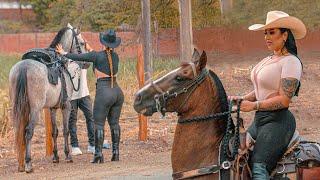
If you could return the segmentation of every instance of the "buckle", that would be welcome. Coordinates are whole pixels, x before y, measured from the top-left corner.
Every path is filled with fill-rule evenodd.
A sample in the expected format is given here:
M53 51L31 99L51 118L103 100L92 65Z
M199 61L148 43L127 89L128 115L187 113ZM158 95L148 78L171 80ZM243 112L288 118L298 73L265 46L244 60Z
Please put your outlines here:
M229 161L226 161L222 162L222 163L221 167L226 170L226 169L230 169L231 165L231 162Z

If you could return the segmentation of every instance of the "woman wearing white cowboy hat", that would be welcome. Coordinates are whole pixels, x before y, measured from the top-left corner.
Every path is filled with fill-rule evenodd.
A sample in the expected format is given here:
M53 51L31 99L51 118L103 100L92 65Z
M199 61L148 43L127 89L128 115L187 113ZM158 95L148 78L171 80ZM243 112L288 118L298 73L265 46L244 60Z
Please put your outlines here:
M252 111L256 111L254 120L248 130L249 135L256 141L252 154L251 160L253 179L270 179L269 174L275 167L277 162L285 152L290 141L295 131L296 125L295 118L288 109L290 105L293 96L297 96L300 85L300 79L302 72L302 64L298 56L295 40L303 38L306 34L306 28L302 21L283 12L279 11L270 11L267 15L266 24L256 24L249 27L249 30L258 31L264 31L266 45L273 53L269 56L265 58L254 67L251 73L251 79L254 86L254 90L244 96L229 96L229 100L235 100L243 99L241 106L241 111L247 112Z
M112 141L112 156L111 161L119 161L119 152L120 132L119 119L122 107L124 101L124 97L123 93L121 89L118 85L116 81L116 75L118 71L119 62L119 58L117 53L113 49L119 46L121 42L120 38L116 36L116 32L112 29L110 29L105 32L100 33L100 41L105 47L105 49L99 52L93 51L91 47L87 43L86 46L87 50L91 52L87 53L81 54L74 54L66 53L59 44L56 49L57 52L64 55L68 58L73 60L78 61L92 62L97 80L96 87L96 94L94 102L93 113L94 122L95 126L95 150L94 157L92 163L103 163L104 159L103 156L102 149L104 138L104 125L107 118L109 124L111 133Z

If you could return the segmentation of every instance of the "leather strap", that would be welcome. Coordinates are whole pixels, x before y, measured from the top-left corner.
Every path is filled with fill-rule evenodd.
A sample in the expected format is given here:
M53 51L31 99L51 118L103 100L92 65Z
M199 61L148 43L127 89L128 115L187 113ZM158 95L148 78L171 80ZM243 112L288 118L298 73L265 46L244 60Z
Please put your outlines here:
M207 175L211 174L218 173L222 167L218 165L213 165L209 166L201 168L188 171L173 173L172 175L173 179L178 180L182 179L191 178L199 176Z
M194 76L195 78L197 76L195 64L192 62L188 63L191 65Z

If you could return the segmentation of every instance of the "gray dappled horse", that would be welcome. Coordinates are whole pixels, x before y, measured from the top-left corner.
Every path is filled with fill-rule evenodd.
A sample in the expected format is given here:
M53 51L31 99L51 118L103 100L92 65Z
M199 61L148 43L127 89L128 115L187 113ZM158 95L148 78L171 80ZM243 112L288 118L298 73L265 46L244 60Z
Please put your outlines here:
M9 76L9 91L12 108L12 116L15 127L17 156L19 165L17 170L21 171L32 172L31 153L31 141L36 123L38 122L43 108L50 108L51 118L53 131L52 135L54 142L54 151L53 162L56 163L60 161L57 152L57 141L58 131L56 121L56 108L62 108L63 120L64 150L67 162L72 162L72 158L69 152L68 139L69 133L68 126L68 122L71 109L70 98L74 88L71 78L66 71L63 72L68 99L62 107L60 102L62 87L61 78L59 78L57 86L50 84L48 78L48 70L45 64L31 59L26 59L17 63L11 68ZM85 52L84 41L77 29L68 24L68 26L60 30L51 44L49 48L55 48L56 45L60 43L66 52L76 53ZM67 65L73 64L69 62L66 62ZM71 74L75 74L75 72L71 72Z

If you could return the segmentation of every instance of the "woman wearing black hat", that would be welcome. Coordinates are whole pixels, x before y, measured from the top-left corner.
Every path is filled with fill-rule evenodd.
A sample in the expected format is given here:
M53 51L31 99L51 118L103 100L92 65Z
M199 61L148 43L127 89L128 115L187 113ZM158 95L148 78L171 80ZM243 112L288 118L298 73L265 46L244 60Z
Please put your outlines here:
M91 52L83 54L75 54L67 53L63 50L61 45L56 46L56 51L61 54L72 60L79 61L93 62L93 66L95 75L97 79L96 88L96 94L94 104L93 113L95 124L95 152L93 160L90 162L95 163L103 163L104 159L103 158L102 148L104 139L104 128L106 117L110 126L112 141L112 153L113 153L111 161L119 161L119 153L120 131L119 120L120 114L124 100L124 96L122 90L118 85L116 81L116 75L118 71L119 62L119 58L116 52L113 51L113 49L119 46L121 42L121 38L117 37L115 32L112 28L106 31L107 32L100 33L100 42L105 46L105 50L97 52L93 51L87 44L87 49Z

